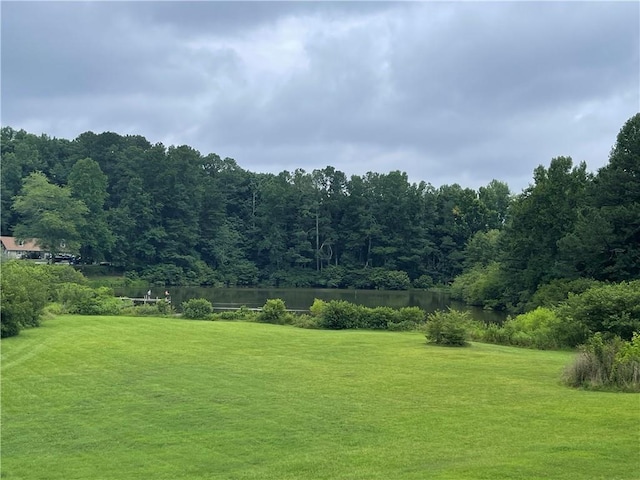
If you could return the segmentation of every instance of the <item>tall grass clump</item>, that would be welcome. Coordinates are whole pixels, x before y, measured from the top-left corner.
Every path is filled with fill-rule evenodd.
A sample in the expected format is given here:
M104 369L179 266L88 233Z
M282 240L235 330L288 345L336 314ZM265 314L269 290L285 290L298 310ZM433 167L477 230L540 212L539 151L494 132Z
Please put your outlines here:
M617 390L633 392L640 392L640 334L635 332L631 341L627 342L617 337L606 339L601 333L597 333L586 343L580 349L579 353L572 364L565 369L564 376L565 383L570 386L596 390Z

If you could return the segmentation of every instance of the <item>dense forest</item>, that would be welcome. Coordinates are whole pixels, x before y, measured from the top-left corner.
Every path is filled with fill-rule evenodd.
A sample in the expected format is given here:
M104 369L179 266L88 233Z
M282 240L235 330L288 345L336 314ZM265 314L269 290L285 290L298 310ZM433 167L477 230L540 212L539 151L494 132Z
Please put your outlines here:
M241 168L234 159L202 154L191 147L152 144L141 136L85 132L72 141L3 127L1 131L1 234L36 239L45 250L77 253L83 263L104 262L158 284L309 286L401 289L451 283L454 294L468 302L495 308L524 309L538 294L579 289L591 281L623 281L640 278L640 113L627 120L614 142L607 165L594 174L568 157L557 157L535 169L531 185L519 194L513 194L506 183L496 180L476 190L455 184L436 187L424 182L410 183L405 172L373 173L350 177L330 166L311 172L254 173Z

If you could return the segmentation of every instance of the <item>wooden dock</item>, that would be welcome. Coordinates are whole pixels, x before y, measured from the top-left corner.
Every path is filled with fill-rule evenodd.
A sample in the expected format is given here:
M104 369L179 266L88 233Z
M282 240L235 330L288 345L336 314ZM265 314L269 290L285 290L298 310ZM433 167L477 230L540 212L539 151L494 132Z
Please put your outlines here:
M144 298L123 297L119 297L120 300L127 301L132 301L133 305L140 304L153 304L162 301L166 301L167 303L171 303L171 299L160 298L158 297L154 298L142 297Z

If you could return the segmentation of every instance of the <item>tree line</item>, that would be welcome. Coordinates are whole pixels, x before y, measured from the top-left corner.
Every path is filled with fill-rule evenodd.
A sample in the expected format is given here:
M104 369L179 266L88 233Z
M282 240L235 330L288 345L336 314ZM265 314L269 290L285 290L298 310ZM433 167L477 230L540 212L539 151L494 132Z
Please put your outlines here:
M142 136L87 132L70 141L3 127L1 131L1 234L36 239L49 251L66 250L80 255L84 263L107 262L153 283L168 284L307 286L373 288L422 288L453 282L455 292L467 301L495 308L512 308L528 304L540 287L555 282L569 283L581 279L621 281L640 277L640 115L633 116L622 127L606 165L595 174L587 172L585 163L575 165L570 157L559 157L533 171L533 184L515 196L504 181L495 180L476 190L455 184L436 188L427 182L411 183L404 171L349 176L331 166L309 172L300 169L277 174L249 172L232 160L212 153L205 155L190 147L153 144Z
M573 294L584 292L599 282L625 282L640 279L640 114L636 114L623 125L611 151L608 163L594 174L588 173L584 163L574 165L570 157L553 158L548 167L538 166L534 172L533 183L514 199L509 208L507 220L499 231L477 232L467 244L464 256L464 271L452 284L452 294L468 303L487 307L526 310L541 306L553 306Z
M201 154L189 146L167 147L150 143L142 136L123 136L113 133L84 133L72 141L35 135L8 127L2 128L2 234L38 239L47 250L56 250L61 243L89 262L106 261L163 284L187 283L241 285L276 285L381 288L407 288L413 281L426 285L449 282L463 269L462 253L468 240L477 232L502 227L512 196L506 183L495 181L477 191L454 184L436 188L424 182L410 183L405 172L395 171L385 174L372 173L349 177L332 167L306 172L301 169L277 174L255 173L242 169L233 159Z

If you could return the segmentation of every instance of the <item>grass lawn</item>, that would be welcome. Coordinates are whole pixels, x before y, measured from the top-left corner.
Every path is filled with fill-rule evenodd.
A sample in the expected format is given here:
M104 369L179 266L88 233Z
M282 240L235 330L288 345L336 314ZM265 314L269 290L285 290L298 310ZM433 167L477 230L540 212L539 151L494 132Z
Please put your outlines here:
M320 331L261 324L116 317L64 316L2 342L2 478L35 480L108 479L504 479L640 479L640 395L589 392L568 389L559 382L561 371L573 356L566 352L546 352L480 344L463 349L428 346L419 333L351 331Z

